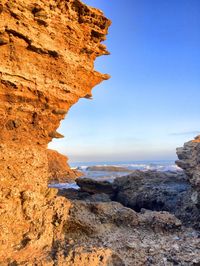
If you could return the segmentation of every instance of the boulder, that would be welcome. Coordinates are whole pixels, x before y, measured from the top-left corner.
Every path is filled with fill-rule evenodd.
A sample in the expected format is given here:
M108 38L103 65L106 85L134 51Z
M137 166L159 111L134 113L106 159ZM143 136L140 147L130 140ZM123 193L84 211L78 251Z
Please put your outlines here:
M116 192L115 199L120 202L124 205L132 208L137 211L139 211L143 208L159 211L164 210L169 211L173 211L176 207L181 198L182 193L190 189L190 185L184 173L175 173L173 172L169 173L154 171L148 171L144 172L140 171L136 171L131 174L127 176L121 177L116 178L113 184L113 188L114 188Z
M197 195L193 194L193 190L187 176L181 171L175 172L170 172L148 171L144 172L140 171L134 171L133 173L127 176L121 177L116 178L113 184L113 188L115 192L113 199L134 210L140 212L143 208L154 211L166 211L171 213L175 215L184 223L182 224L192 225L199 228L200 224L200 214L199 209L195 205L191 199L193 195L193 200L196 200Z
M114 192L112 184L108 181L100 181L92 179L86 178L79 178L75 180L77 181L76 182L79 187L81 192L86 192L92 194L98 194L103 193L108 195L111 197L113 197L115 192Z

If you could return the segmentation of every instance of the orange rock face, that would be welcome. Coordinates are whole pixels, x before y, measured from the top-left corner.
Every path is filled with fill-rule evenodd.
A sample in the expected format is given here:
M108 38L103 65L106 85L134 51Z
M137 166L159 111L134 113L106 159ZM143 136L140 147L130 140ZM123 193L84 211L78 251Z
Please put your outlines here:
M107 54L106 47L100 43L105 39L105 35L110 22L104 17L100 11L89 8L77 0L65 1L37 1L37 4L32 1L7 1L3 0L2 7L0 24L1 56L1 66L0 70L1 80L1 127L0 136L2 141L6 142L11 140L19 143L47 145L53 137L61 137L56 131L61 121L71 106L78 101L79 98L86 97L90 94L93 87L108 77L93 70L93 64L96 57L103 54Z
M69 165L67 163L68 158L65 156L53 150L48 150L47 153L49 169L50 174L49 179L49 183L56 183L54 182L61 183L67 183L74 182L76 178L81 176L84 175L80 172L79 171L70 169Z
M108 75L102 75L94 70L94 61L97 56L108 54L105 47L101 42L105 39L110 22L99 10L87 7L78 0L53 0L49 1L41 0L34 1L28 0L2 0L0 4L0 57L1 61L0 68L0 259L1 265L12 263L31 263L28 265L52 265L53 258L49 254L56 254L56 241L61 241L63 237L63 227L67 220L70 202L63 198L56 196L57 191L47 187L49 176L49 167L47 145L52 139L62 137L56 130L71 106L77 102L79 98L91 96L91 89L100 82L108 78ZM41 264L33 264L40 260Z

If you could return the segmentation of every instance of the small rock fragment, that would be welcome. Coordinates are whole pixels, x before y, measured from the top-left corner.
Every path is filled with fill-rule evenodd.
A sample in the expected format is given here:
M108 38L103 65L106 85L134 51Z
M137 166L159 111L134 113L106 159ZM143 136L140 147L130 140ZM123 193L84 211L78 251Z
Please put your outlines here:
M64 136L56 131L51 132L49 133L49 137L54 138L64 138Z

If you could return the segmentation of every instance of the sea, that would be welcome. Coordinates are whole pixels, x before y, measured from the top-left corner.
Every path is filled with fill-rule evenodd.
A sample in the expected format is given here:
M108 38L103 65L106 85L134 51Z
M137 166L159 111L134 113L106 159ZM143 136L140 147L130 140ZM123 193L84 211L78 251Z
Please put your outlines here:
M124 176L125 176L131 173L129 172L107 171L92 171L88 170L88 167L93 166L110 166L121 167L125 168L129 170L138 170L145 171L152 170L157 171L170 172L181 171L181 169L177 166L173 160L167 160L163 161L159 160L161 161L137 161L109 162L78 162L70 163L70 165L72 169L76 169L82 172L83 174L83 178L89 178L97 180L105 180L111 182L117 177ZM57 184L53 184L49 185L49 187L53 187L61 189L71 188L78 189L79 187L74 183L67 184L65 183L61 183Z

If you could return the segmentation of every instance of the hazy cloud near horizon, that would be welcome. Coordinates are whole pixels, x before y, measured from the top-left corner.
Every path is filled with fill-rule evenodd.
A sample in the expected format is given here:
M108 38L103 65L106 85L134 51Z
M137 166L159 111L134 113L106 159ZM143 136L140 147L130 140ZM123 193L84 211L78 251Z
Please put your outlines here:
M195 135L195 136L200 134L200 131L187 131L183 132L176 132L168 134L171 136L182 136Z

